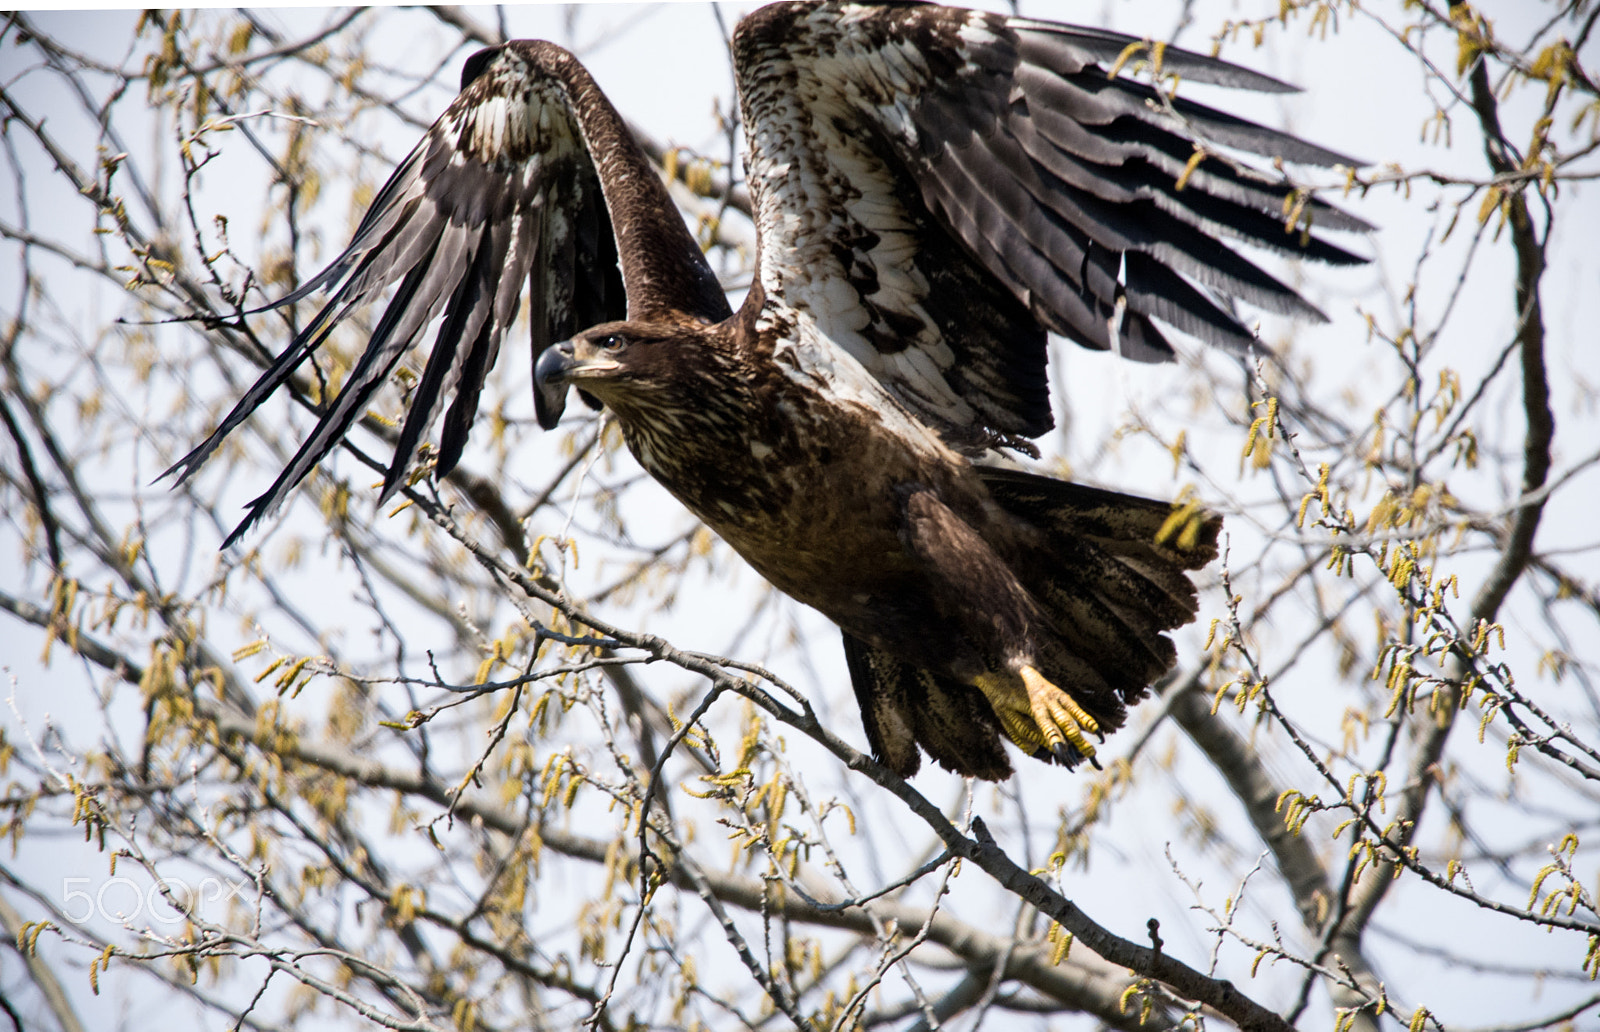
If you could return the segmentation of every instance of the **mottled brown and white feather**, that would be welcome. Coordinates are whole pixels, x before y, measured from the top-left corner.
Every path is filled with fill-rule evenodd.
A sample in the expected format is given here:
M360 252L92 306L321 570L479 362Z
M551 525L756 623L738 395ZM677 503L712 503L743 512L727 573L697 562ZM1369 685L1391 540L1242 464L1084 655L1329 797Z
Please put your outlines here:
M759 275L767 300L791 308L852 357L908 408L964 448L1038 435L1051 425L1045 370L1045 330L1138 360L1169 360L1173 351L1153 318L1212 343L1241 350L1253 339L1222 299L1235 297L1270 311L1320 318L1294 291L1215 239L1219 235L1285 254L1343 263L1361 259L1283 222L1288 183L1211 157L1187 168L1198 143L1324 165L1355 160L1180 98L1168 102L1147 85L1107 72L1135 38L1035 20L934 6L841 4L811 0L765 8L742 22L733 40L749 151L747 161L761 239ZM1289 86L1218 60L1167 49L1162 67L1190 79L1246 89L1286 92ZM1306 209L1319 226L1360 231L1365 222L1314 200Z
M377 194L348 247L322 272L269 309L292 303L323 289L328 300L208 438L166 472L181 481L193 474L222 440L318 350L341 319L395 287L363 353L297 453L228 539L229 544L278 506L364 412L398 362L441 320L384 482L383 497L397 489L415 452L448 402L435 469L442 476L459 461L487 375L519 310L524 281L530 285L530 326L534 353L595 323L628 315L641 319L681 311L710 323L732 314L720 287L648 162L586 70L567 51L543 41L518 41L474 54L463 71L463 90Z

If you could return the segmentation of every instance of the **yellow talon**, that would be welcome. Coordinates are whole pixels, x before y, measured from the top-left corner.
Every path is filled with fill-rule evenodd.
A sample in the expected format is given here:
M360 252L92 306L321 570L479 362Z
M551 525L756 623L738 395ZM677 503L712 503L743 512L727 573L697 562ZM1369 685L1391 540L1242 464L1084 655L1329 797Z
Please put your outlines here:
M1019 672L1026 688L1033 718L1043 733L1051 752L1055 752L1064 740L1085 757L1093 762L1096 751L1083 732L1099 733L1098 723L1067 693L1050 682L1033 667L1024 665Z
M1075 699L1046 679L1041 673L1031 666L1023 666L1020 673L1029 693L1030 700L1036 712L1041 703L1064 709L1069 717L1082 728L1091 733L1099 733L1098 722L1078 705Z
M973 681L990 703L1006 734L1018 746L1031 754L1048 751L1070 767L1081 757L1097 767L1094 748L1084 733L1099 734L1099 724L1070 695L1049 681L1035 667L1023 665L1018 674L995 672L981 675Z

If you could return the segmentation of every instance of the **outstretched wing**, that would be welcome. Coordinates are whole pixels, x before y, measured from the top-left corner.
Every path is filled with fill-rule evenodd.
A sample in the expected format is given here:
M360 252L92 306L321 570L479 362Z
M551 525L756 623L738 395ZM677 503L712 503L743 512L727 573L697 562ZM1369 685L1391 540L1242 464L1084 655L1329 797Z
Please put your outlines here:
M432 322L442 320L421 377L416 384L383 489L384 499L399 487L413 455L448 400L435 468L443 476L459 461L488 371L519 308L523 281L529 281L533 354L589 325L661 308L662 289L676 288L677 305L705 318L720 318L728 309L715 279L653 173L646 182L608 191L602 179L618 165L645 162L619 118L576 59L552 43L520 41L479 52L466 62L461 93L379 191L348 247L329 267L270 308L293 302L323 288L331 292L325 304L206 440L166 472L182 480L192 475L224 438L321 346L339 321L392 286L395 292L337 398L325 405L316 427L268 491L250 503L248 515L225 543L232 544L257 520L277 509L290 490L329 452L363 412L401 357L420 341ZM648 224L662 206L672 215L644 232L659 235L653 264L620 262L613 224L626 219Z
M1034 436L1050 428L1044 330L1142 361L1169 360L1172 350L1153 318L1220 346L1247 348L1253 336L1228 310L1229 297L1272 311L1321 320L1322 316L1290 288L1217 240L1221 236L1286 254L1342 264L1365 260L1284 222L1292 186L1210 154L1191 166L1198 143L1313 164L1359 162L1181 98L1169 101L1147 85L1107 73L1136 39L1114 33L950 8L813 2L767 7L740 24L735 47L761 245L759 278L766 294L812 319L920 416L958 441L973 431ZM1285 84L1211 58L1165 48L1161 68L1188 79L1260 91L1290 91ZM1365 222L1313 199L1302 210L1320 228L1368 230Z

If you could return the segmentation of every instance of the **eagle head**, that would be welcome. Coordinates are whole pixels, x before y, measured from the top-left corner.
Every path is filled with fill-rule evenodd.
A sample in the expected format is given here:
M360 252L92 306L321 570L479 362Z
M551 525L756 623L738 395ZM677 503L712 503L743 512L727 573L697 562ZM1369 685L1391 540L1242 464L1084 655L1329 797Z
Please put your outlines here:
M564 410L568 387L576 387L585 401L595 407L604 404L624 417L650 409L673 407L688 399L679 397L685 380L692 378L691 367L706 357L704 333L697 327L634 321L601 324L544 350L534 367L537 420L544 429L554 429Z

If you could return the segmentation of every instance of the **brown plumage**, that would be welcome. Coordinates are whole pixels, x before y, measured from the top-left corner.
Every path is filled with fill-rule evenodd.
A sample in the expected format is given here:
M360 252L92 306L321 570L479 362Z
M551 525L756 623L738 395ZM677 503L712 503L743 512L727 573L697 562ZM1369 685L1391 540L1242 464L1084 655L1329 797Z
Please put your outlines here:
M1252 344L1226 298L1316 319L1320 313L1216 237L1337 263L1361 260L1281 219L1289 184L1195 151L1198 142L1322 165L1350 159L1182 99L1164 102L1149 87L1105 71L1139 44L1118 34L933 6L807 2L767 7L741 22L733 41L758 239L756 282L733 313L657 176L581 64L552 44L517 40L469 59L460 96L379 194L349 249L288 302L326 285L331 300L211 437L175 468L185 475L317 346L338 319L391 283L400 284L365 354L312 436L234 536L272 509L344 432L394 364L436 316L444 317L383 491L393 491L448 394L438 472L456 462L485 376L528 278L540 423L555 426L570 388L611 409L639 463L778 588L838 622L872 752L902 775L918 770L921 750L952 771L996 780L1012 773L1002 739L1069 766L1095 754L1088 737L1120 727L1127 707L1176 660L1166 632L1193 619L1197 595L1188 575L1215 557L1218 517L973 461L995 446L1023 449L1050 426L1045 332L1145 361L1172 356L1157 319L1224 348ZM1289 87L1220 61L1165 49L1163 68L1192 79L1266 91ZM1324 228L1362 230L1362 221L1313 199L1302 210Z
M1108 732L1122 725L1126 706L1173 664L1175 651L1163 632L1194 618L1196 591L1182 571L1200 568L1215 557L1219 518L1202 513L1161 533L1173 510L1169 505L968 461L905 413L885 419L898 405L886 395L869 407L779 372L783 335L761 328L753 305L715 327L638 322L605 323L543 353L535 372L541 390L554 397L575 386L613 410L629 448L649 472L777 588L824 613L843 629L851 674L873 754L904 775L919 768L918 745L951 770L992 779L1010 776L1001 733L1032 754L1071 765L1094 752L1079 732ZM1060 688L1093 719L1037 728L1021 678L1025 666Z

